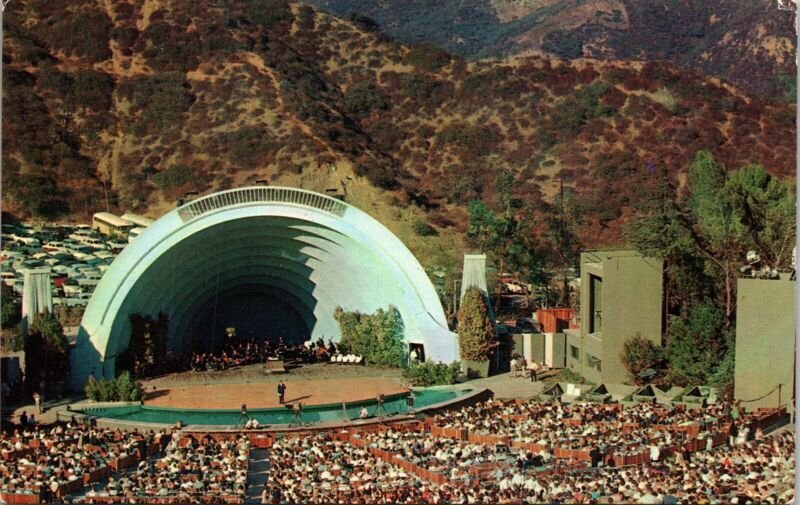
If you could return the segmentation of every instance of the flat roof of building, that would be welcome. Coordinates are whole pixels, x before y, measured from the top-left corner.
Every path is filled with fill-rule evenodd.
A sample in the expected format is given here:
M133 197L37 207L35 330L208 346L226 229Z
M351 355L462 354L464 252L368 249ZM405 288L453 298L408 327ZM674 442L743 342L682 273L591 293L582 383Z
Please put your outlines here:
M114 214L107 212L99 212L94 214L93 219L100 219L114 226L119 227L128 227L133 225L130 222Z

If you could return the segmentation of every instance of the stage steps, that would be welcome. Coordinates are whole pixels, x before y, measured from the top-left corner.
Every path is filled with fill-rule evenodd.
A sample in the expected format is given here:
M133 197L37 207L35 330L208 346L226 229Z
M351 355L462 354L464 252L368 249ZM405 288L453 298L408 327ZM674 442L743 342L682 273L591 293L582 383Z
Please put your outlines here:
M247 480L248 485L246 499L245 503L248 505L252 504L257 505L261 503L261 494L267 482L269 470L268 449L252 449L249 454L249 464Z
M542 381L532 382L528 379L520 377L511 377L509 373L504 373L492 377L473 380L465 383L477 388L488 388L494 393L494 397L498 399L528 399L537 397L544 390L544 384Z

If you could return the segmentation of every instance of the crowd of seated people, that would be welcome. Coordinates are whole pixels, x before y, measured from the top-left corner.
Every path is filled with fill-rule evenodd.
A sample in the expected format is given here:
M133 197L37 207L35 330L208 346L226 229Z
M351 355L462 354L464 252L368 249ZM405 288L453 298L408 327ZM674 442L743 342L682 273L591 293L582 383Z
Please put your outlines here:
M213 351L201 351L184 354L174 358L167 364L162 367L162 373L177 373L191 370L196 372L215 371L221 371L254 364L265 363L270 360L290 360L296 363L305 363L328 362L331 356L339 354L341 350L338 345L331 341L326 344L321 338L314 342L308 341L302 344L288 344L282 337L278 337L277 341L266 339L260 342L255 339L245 340L234 340L227 342L221 350ZM134 375L140 379L147 378L146 367L137 361L134 361Z
M46 502L62 500L71 495L71 501L102 503L116 499L140 501L145 498L173 498L186 500L193 497L239 498L243 501L246 489L249 442L244 435L235 441L215 441L209 438L198 441L181 437L180 432L126 431L67 423L35 428L21 427L0 436L0 492L13 495L34 495Z
M383 433L363 433L356 437L370 441L368 446L333 440L329 436L321 434L282 441L270 456L272 469L261 503L509 503L633 503L652 504L695 503L706 504L729 503L787 503L793 500L794 470L794 437L790 432L759 439L745 441L731 448L725 445L712 450L692 453L690 458L678 456L654 464L623 467L604 466L560 473L527 471L512 467L499 468L491 477L467 481L456 479L437 484L423 480L397 466L372 455L368 449L379 448L401 452L430 468L439 465L435 460L467 461L471 456L461 444L444 444L431 453L437 443L422 433L401 433L390 430ZM479 454L491 455L485 448L478 448Z
M269 453L270 467L267 484L262 495L262 503L417 503L422 502L420 492L421 480L392 464L378 459L365 449L356 447L349 443L335 440L329 434L322 433L311 436L287 438L276 442Z
M167 435L162 433L112 430L68 424L45 427L20 427L9 433L4 433L0 438L0 488L3 492L39 494L51 498L79 489L91 478L114 465L119 461L134 455L146 455L148 446L160 447L162 437L166 440Z
M162 457L149 460L141 460L134 471L109 480L105 486L99 486L87 492L82 500L91 503L102 503L110 497L121 497L134 501L146 498L174 498L182 502L187 502L199 497L203 498L244 497L246 492L249 451L249 442L246 436L240 436L237 441L216 441L210 438L203 439L199 441L189 438L183 444L176 432L164 448Z
M501 403L490 400L458 411L445 412L436 416L433 423L444 428L458 427L475 434L508 437L511 444L516 442L539 445L551 452L556 448L579 449L602 447L603 452L609 449L623 450L633 452L655 445L662 448L678 444L690 438L707 439L729 417L724 404L713 405L701 411L689 410L679 406L669 408L659 407L649 403L642 403L623 409L616 405L585 403L566 405L559 403Z
M261 503L707 503L788 503L794 499L794 439L791 431L765 436L756 416L732 415L730 405L723 402L697 410L641 403L623 409L618 405L488 401L436 415L427 422L306 434L287 435L274 441L269 453L270 468ZM0 490L5 493L36 493L50 501L70 495L71 500L98 503L119 502L222 501L227 497L245 499L250 441L244 434L228 441L216 441L209 436L193 438L181 433L124 431L68 424L45 427L22 426L0 437ZM608 452L645 450L650 457L619 464L612 457L576 464L555 452L561 447L592 449L602 446ZM652 451L656 447L688 448L692 450ZM541 448L534 455L527 447L531 444ZM713 444L695 444L704 439L717 441Z
M495 463L502 459L511 463L510 459L498 454L495 448L482 444L474 444L447 438L438 437L426 432L404 432L393 430L377 432L365 432L357 436L367 442L367 447L381 449L398 455L401 459L426 468L431 471L445 475L451 480L461 480L470 478L466 469L474 465L480 465L486 463Z
M481 503L493 496L498 503L631 503L654 504L691 503L705 504L730 503L775 504L792 502L794 492L794 437L792 433L785 432L765 440L746 441L731 448L725 445L713 450L693 453L690 459L675 457L656 464L620 468L608 467L564 474L537 475L506 472L496 480L483 480L474 498Z
M277 357L286 349L282 339L274 346L268 339L261 343L254 340L246 341L237 341L229 343L219 352L195 352L188 356L189 367L194 371L219 371L253 364L262 363L269 357Z

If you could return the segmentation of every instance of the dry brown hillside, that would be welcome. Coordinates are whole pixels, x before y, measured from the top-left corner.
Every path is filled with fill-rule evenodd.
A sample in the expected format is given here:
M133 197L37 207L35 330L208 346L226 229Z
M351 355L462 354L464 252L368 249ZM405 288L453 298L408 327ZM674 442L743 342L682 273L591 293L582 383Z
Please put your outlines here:
M318 186L346 183L349 169L365 179L385 197L399 209L407 205L441 232L462 233L466 219L465 203L476 197L494 203L494 181L503 170L514 173L516 195L538 212L555 193L558 179L563 180L583 217L582 235L587 246L613 243L645 186L661 171L677 179L693 153L707 148L731 168L758 162L774 174L790 177L794 170L794 107L749 96L736 88L661 64L519 57L470 63L427 45L401 46L358 20L351 22L277 0L184 2L179 0L103 1L34 0L9 4L4 17L3 208L18 215L51 218L85 217L99 209L157 214L189 191L208 192L266 179Z
M637 0L383 0L307 0L313 4L334 14L345 15L376 25L404 43L430 43L466 58L505 57L516 54L546 54L571 59L586 57L613 60L663 61L710 76L723 78L749 91L768 96L780 96L793 103L796 92L795 36L793 11L780 9L778 0L734 0L718 1L696 0L645 1Z

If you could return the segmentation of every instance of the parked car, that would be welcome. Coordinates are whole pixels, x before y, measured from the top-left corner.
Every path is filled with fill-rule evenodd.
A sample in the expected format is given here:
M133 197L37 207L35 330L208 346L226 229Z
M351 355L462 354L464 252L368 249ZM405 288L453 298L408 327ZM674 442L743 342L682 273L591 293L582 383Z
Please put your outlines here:
M99 260L112 259L114 258L114 256L111 252L102 250L100 251L96 251L94 254Z
M16 276L14 272L3 271L5 272L0 272L0 278L4 284L10 287L14 287L16 280Z
M128 242L124 242L114 239L107 242L107 245L111 251L115 252L119 252L124 249Z
M82 293L83 293L83 288L78 285L73 285L66 283L62 287L63 293L64 291L65 296L70 297L76 297Z
M84 262L92 258L92 254L85 253L77 251L72 251L72 254L74 258L80 261Z
M52 254L62 252L66 252L67 249L64 243L60 241L50 241L45 243L43 247L45 251L49 251Z

